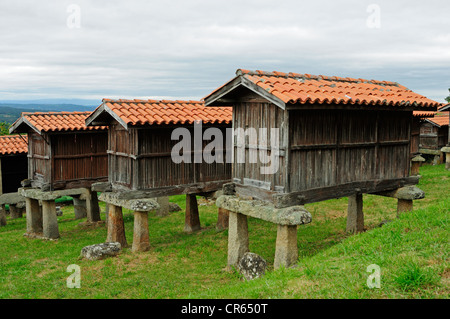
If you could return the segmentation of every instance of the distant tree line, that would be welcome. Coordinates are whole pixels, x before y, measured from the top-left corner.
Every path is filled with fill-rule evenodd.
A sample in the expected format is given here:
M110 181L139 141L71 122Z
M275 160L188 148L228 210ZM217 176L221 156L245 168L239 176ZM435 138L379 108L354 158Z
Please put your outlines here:
M444 99L449 103L450 103L450 94L449 96ZM450 93L450 89L449 87L449 91Z

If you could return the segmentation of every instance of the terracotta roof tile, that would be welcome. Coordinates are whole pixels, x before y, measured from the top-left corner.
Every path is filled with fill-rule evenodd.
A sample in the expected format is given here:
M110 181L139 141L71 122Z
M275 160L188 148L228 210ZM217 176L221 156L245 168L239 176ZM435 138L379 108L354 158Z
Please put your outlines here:
M16 122L23 118L31 125L41 132L60 131L75 131L96 130L100 130L107 129L106 127L94 126L87 127L85 124L85 120L92 112L38 112L32 113L24 112L21 117Z
M0 155L24 154L28 153L27 136L25 135L21 137L18 135L2 135L4 136L0 136Z
M163 100L159 101L153 100L127 100L121 99L117 100L107 99L103 99L104 105L114 112L125 123L131 125L156 124L191 124L198 120L202 120L203 123L222 123L229 124L232 120L232 107L220 107L212 109L205 107L204 102L197 101Z
M425 118L434 117L434 116L436 112L428 111L414 111L413 114L414 117L423 118Z
M395 82L373 80L346 78L341 77L292 73L256 71L251 71L243 69L238 69L236 75L241 76L275 96L285 103L299 104L314 103L334 103L368 105L374 105L397 106L412 105L417 109L440 106L442 104L414 92ZM225 86L222 86L214 91L215 92Z
M441 113L437 112L434 117L430 118L427 118L427 120L439 126L448 126L449 124L449 117L448 113Z

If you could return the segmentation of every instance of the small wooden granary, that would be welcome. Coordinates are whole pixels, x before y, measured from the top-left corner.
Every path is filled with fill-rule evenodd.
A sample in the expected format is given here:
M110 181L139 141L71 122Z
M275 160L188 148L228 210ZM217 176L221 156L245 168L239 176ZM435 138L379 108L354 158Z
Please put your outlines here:
M222 107L215 109L205 107L203 103L198 101L119 100L104 99L102 104L86 119L86 126L96 125L109 126L108 138L109 192L103 192L101 199L109 204L110 216L109 225L116 225L108 228L108 238L115 238L125 245L126 241L122 224L122 207L126 207L124 201L154 198L166 198L171 195L186 194L186 213L185 232L200 230L200 225L196 195L208 195L222 188L223 184L231 182L231 163L226 163L226 144L214 148L215 157L223 160L210 162L205 161L202 154L210 141L204 138L206 132L209 128L218 130L225 138L227 128L231 128L232 108ZM147 227L138 227L147 222L146 212L135 211L135 233L148 233ZM148 236L141 236L132 242L136 250L145 250L148 246ZM184 147L175 153L184 157L181 161L173 159L173 152L182 141L191 147ZM181 129L188 137L173 136L176 129ZM219 211L219 222L226 220L226 215L222 216ZM143 237L145 242L139 242Z
M75 188L90 188L91 184L96 182L107 181L108 176L107 153L107 127L85 127L85 119L92 112L38 112L36 113L24 113L10 128L10 133L28 133L28 177L33 187L40 188L45 191Z
M230 181L231 175L231 163L219 163L196 163L193 158L194 152L190 154L192 159L190 163L185 162L177 163L172 158L172 150L179 140L172 138L172 132L177 128L187 128L194 140L194 121L201 121L203 132L210 127L219 128L226 137L226 128L231 126L231 108L227 107L215 109L205 108L203 102L193 101L117 100L104 99L102 104L86 119L86 125L104 125L109 127L108 149L109 161L109 180L113 190L125 190L130 198L153 197L183 194L211 192L221 188L223 184ZM202 149L209 142L202 139ZM221 149L215 151L225 153L225 146Z
M279 137L273 141L267 137L263 147L259 147L246 136L235 138L234 145L233 180L238 194L249 195L262 200L274 201L279 207L314 202L351 195L357 193L376 193L418 183L418 179L409 176L413 111L434 112L440 104L416 93L397 83L392 82L291 73L240 70L234 78L204 98L206 106L233 105L233 128L265 128L278 130ZM253 148L265 151L269 158L273 149L278 155L278 169L272 174L263 174L260 169L263 164L249 161L249 155ZM244 162L238 160L239 151L246 153Z
M60 237L56 211L55 199L64 196L72 196L74 201L75 219L87 217L87 223L100 222L100 214L97 196L97 192L91 192L92 183L107 181L108 176L107 153L107 127L86 127L85 119L92 112L38 112L36 113L22 113L21 117L14 122L10 129L10 133L28 133L28 179L22 182L22 187L17 190L19 195L25 197L27 221L27 235L31 237L58 238Z

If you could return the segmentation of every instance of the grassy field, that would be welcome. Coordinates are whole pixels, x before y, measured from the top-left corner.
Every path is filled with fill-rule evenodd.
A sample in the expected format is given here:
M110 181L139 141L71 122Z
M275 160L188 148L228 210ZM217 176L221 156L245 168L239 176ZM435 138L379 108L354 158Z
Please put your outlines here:
M88 228L79 226L80 221L74 220L73 206L63 206L64 215L58 218L61 237L58 241L31 240L23 236L26 228L26 219L8 220L8 225L0 229L0 298L237 298L448 298L450 273L448 259L449 248L450 174L443 165L422 167L419 187L426 192L426 198L415 202L414 211L396 218L396 200L368 195L364 197L364 205L366 232L352 236L345 232L347 202L345 198L307 205L313 216L313 223L298 228L299 261L296 268L273 270L276 230L275 225L249 217L250 250L266 259L270 267L264 277L250 282L244 281L238 273L225 271L227 256L227 231L216 232L217 208L213 205L200 205L200 218L203 230L193 234L183 234L185 196L171 196L171 201L178 203L184 210L162 218L150 213L149 220L151 250L144 253L133 253L126 247L118 257L99 261L88 261L79 259L80 251L85 246L105 241L106 227ZM81 289L70 289L66 287L67 267L72 264L80 265L81 272ZM381 269L380 288L369 289L367 266L377 264ZM128 243L132 244L133 216L131 211L123 211ZM393 220L383 226L378 225L384 220Z

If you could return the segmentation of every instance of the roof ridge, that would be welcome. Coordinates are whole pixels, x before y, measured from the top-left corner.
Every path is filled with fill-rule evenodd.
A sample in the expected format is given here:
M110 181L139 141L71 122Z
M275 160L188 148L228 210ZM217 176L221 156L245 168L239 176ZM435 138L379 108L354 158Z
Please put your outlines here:
M276 71L269 72L271 71L253 70L239 69L235 72L237 76L241 75L262 76L267 76L285 78L293 78L299 80L321 80L341 82L358 83L367 83L380 85L385 86L394 86L398 87L400 83L389 81L385 81L371 80L359 78L357 79L348 77L330 76L321 75L303 74L291 72L288 73Z
M142 103L163 104L173 104L177 103L194 104L204 104L204 102L203 101L195 100L172 100L162 99L158 100L152 99L111 99L105 98L101 101L111 103Z
M89 111L72 111L74 112L68 111L51 111L49 112L23 112L20 114L25 115L39 115L37 116L46 115L67 115L86 114L90 114L93 112Z

